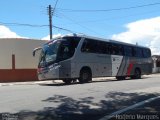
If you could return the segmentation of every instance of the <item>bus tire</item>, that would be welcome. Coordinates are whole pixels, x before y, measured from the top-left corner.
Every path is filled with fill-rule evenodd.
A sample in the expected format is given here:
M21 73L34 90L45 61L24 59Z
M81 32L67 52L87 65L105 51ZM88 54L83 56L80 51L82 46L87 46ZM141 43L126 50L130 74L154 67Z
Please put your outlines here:
M138 68L136 68L134 72L134 75L130 78L135 79L140 79L141 77L141 70Z
M66 84L71 84L73 80L71 79L63 79L62 81Z
M89 69L85 68L81 70L80 73L79 82L82 83L91 82L92 80L92 74L90 69L88 68Z

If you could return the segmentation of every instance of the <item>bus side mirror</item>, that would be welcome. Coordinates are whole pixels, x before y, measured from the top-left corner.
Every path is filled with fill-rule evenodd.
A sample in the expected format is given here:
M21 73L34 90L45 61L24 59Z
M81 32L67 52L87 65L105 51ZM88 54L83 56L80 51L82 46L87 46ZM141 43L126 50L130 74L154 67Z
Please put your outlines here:
M32 54L33 56L34 58L35 56L35 54L37 51L42 49L42 47L39 47L34 49Z

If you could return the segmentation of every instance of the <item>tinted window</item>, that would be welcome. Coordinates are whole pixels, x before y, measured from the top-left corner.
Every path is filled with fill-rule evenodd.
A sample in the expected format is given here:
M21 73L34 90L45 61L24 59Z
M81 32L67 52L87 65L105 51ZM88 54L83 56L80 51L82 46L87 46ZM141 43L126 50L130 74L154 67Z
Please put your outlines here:
M148 58L146 57L151 57L151 53L150 49L148 49L144 48L143 51L143 57Z
M123 55L123 46L118 44L112 44L111 49L111 54L116 55Z
M146 57L144 58L148 57L151 57L151 53L150 49L142 48L135 47L129 46L124 46L124 52L126 56L133 57Z
M141 48L133 47L133 51L131 52L133 52L133 56L136 57L143 57L142 50Z
M124 46L124 52L125 56L129 56L132 57L133 56L132 53L132 47L128 46Z
M143 49L142 48L138 48L139 50L137 51L139 51L138 55L139 57L143 57L143 50L142 52Z
M76 48L81 38L82 37L65 37L62 39L65 39L69 41L72 48Z
M99 43L95 40L89 39L85 39L82 46L81 51L83 52L96 53L97 51L97 43Z
M100 54L110 54L110 44L106 42L100 41L99 41L97 46L98 48L97 52Z
M76 37L67 37L63 38L65 40L62 40L59 48L57 61L59 61L71 58L74 54L75 53L75 49L77 48L80 38Z

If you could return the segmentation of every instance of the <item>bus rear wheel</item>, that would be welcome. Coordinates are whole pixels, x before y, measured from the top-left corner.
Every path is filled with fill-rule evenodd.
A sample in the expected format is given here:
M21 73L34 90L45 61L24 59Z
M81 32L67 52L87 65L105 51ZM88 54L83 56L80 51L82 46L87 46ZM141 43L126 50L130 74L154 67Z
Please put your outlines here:
M90 70L88 69L82 69L80 72L79 82L82 83L91 82L92 80L92 74Z
M116 76L116 79L119 80L125 80L126 77L124 76Z
M140 69L136 68L134 72L134 75L130 77L133 79L140 79L141 77L141 73Z
M66 84L71 84L73 80L71 79L63 79L62 81Z

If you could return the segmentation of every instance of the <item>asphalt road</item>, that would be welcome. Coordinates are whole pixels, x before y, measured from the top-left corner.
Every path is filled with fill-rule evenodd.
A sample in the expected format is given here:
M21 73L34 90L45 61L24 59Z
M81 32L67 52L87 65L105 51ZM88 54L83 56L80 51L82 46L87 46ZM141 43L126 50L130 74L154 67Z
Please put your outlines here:
M109 115L114 112L132 105L147 99L155 97L160 95L160 74L155 74L153 75L143 76L143 78L134 80L129 79L120 81L118 81L112 78L95 79L92 83L81 84L75 83L71 85L65 85L62 83L51 83L31 84L0 86L0 120L2 120L5 118L9 118L13 120L73 120L98 120L104 116ZM160 109L154 109L155 106L159 106L160 104L156 105L152 104L147 104L158 114ZM141 111L146 114L151 112L149 110L143 109L145 107L141 107ZM132 110L127 113L132 114ZM138 111L137 110L133 110L134 113Z

